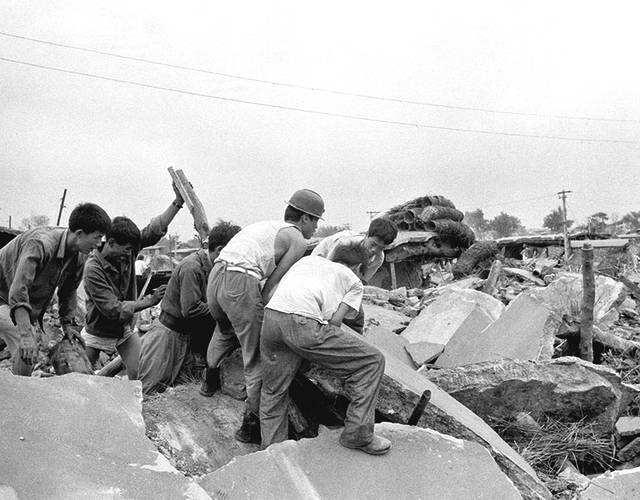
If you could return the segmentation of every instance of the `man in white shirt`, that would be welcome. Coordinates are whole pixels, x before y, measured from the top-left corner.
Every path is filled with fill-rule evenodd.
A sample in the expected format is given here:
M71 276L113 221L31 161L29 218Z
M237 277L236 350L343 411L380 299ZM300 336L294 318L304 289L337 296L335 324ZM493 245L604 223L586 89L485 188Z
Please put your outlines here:
M373 219L366 234L348 230L342 231L329 236L320 241L311 254L330 259L337 248L354 243L358 243L366 250L368 257L366 264L362 269L363 282L368 283L382 265L385 257L384 249L394 241L398 232L396 225L387 217ZM364 312L361 307L357 315L353 318L346 320L345 324L357 332L362 333L364 325Z
M207 354L207 367L200 393L210 397L219 387L219 363L239 345L242 351L247 396L245 411L241 427L235 434L236 439L243 442L260 443L259 416L258 418L261 379L260 358L260 336L264 305L268 302L281 279L294 263L304 255L307 241L313 234L324 211L324 202L319 194L309 189L302 189L295 192L287 203L284 214L284 221L265 221L252 224L239 231L221 251L210 273L207 288L207 302L211 313L217 324Z
M314 362L335 372L345 379L347 392L351 397L340 442L344 446L376 455L385 454L390 448L391 442L373 433L376 400L385 365L382 353L351 332L340 330L345 316L357 314L361 306L363 287L358 275L369 259L367 252L357 241L334 249L331 260L316 256L305 257L294 264L283 278L265 309L260 345L263 375L260 408L262 447L288 439L288 389L303 359Z

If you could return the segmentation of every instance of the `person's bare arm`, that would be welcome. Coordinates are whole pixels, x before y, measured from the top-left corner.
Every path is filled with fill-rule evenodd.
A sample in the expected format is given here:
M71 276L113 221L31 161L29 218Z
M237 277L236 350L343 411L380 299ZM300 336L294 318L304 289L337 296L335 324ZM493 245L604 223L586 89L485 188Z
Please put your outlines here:
M281 229L276 237L275 246L275 251L276 257L281 256L276 261L276 266L273 272L266 281L263 287L262 292L263 299L265 304L268 302L280 281L293 264L303 257L306 250L306 241L298 229L291 227Z
M338 307L338 308L329 321L329 325L330 324L339 328L347 314L357 312L352 308L348 305L342 301Z

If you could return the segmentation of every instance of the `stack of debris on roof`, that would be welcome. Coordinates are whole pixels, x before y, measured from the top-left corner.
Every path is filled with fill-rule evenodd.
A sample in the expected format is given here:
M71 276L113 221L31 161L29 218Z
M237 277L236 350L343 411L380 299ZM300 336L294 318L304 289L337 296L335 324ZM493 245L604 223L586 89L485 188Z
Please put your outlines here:
M463 222L464 214L455 208L454 204L445 197L437 195L425 195L392 208L385 215L395 222L399 229L399 234L386 253L385 263L371 281L371 284L388 289L404 286L411 288L421 287L423 278L422 265L437 259L451 259L457 257L474 243L476 237L470 227Z

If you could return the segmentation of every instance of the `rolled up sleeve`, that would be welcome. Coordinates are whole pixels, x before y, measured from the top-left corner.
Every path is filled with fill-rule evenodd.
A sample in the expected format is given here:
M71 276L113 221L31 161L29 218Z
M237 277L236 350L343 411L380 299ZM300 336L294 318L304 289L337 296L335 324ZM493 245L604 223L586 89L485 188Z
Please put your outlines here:
M15 270L14 277L9 290L8 297L8 301L10 308L10 316L15 325L15 318L14 314L16 309L22 307L28 310L31 315L32 309L30 302L29 289L33 283L38 270L42 267L45 257L45 253L42 244L36 241L31 241L26 244L22 250Z
M153 218L147 226L141 230L141 248L143 248L154 245L164 236L165 236L168 230L169 221L165 220L161 215Z
M84 282L87 298L92 301L95 306L102 316L111 320L117 321L123 324L131 322L134 315L135 301L121 301L113 291L107 277L104 274L101 269L91 263L85 268L84 277Z
M357 312L359 310L362 302L364 286L360 281L356 281L358 282L353 283L344 296L341 301Z

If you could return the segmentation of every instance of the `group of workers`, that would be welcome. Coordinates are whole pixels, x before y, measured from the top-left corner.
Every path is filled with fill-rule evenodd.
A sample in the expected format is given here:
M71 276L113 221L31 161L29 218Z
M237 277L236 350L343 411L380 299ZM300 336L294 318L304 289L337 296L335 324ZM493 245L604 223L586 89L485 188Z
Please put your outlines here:
M207 247L184 258L174 270L167 284L138 299L135 261L140 250L161 240L184 201L174 185L175 200L142 231L127 217L110 218L102 208L89 202L77 206L70 215L68 228L37 228L23 232L0 250L0 335L12 354L14 375L30 375L38 358L40 328L43 316L57 289L60 324L66 337L83 344L90 363L95 364L101 352L120 354L129 378L141 380L145 396L177 383L191 354L206 359L200 394L211 397L220 387L220 363L234 350L241 347L246 387L246 405L242 423L235 436L240 441L261 444L263 448L288 438L288 389L303 359L333 370L344 379L350 400L339 444L375 455L387 453L392 443L374 433L374 415L377 396L384 369L384 356L356 333L340 327L344 323L360 334L364 326L363 283L372 277L384 261L384 249L396 238L397 228L388 218L373 219L366 235L346 230L323 239L307 257L307 244L324 212L324 201L315 191L298 189L287 202L282 221L262 221L242 228L221 220L210 231ZM133 328L136 313L160 303L159 321L141 337ZM82 329L76 321L76 290L82 282L86 296L86 317Z

